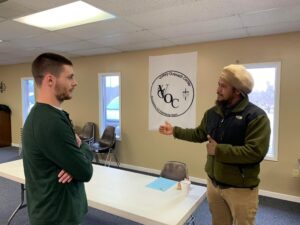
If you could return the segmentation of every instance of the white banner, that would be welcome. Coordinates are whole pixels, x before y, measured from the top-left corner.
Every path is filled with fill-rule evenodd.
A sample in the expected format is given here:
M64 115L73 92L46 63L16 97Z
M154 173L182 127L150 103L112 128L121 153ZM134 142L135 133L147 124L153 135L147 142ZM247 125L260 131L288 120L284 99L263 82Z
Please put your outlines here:
M194 128L196 119L196 85L197 63L197 52L192 52L190 53L176 54L160 56L150 56L149 59L149 130L158 130L159 126L166 121L170 122L173 125L188 128Z

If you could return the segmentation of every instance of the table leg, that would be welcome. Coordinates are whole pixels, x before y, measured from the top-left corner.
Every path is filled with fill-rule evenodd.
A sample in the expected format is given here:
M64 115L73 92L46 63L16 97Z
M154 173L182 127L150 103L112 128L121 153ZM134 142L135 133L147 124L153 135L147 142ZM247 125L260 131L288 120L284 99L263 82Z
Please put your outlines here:
M186 225L195 225L195 218L192 214L191 217L186 221Z
M22 204L24 203L25 189L25 185L23 184L21 184L21 202L17 207L8 220L7 225L9 225L16 213L21 209L27 206L25 205L27 204Z

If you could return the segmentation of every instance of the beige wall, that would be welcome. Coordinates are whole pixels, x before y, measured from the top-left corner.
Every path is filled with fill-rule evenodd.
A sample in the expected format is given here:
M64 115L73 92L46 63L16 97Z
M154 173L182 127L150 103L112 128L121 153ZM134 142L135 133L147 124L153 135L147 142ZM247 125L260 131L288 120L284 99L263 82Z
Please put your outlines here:
M297 102L299 98L298 86L300 82L299 70L300 46L300 32L289 34L206 43L151 50L108 55L86 57L73 59L77 80L79 84L71 101L64 103L63 107L70 113L75 125L81 126L88 121L99 123L98 96L98 73L109 72L121 72L122 94L122 140L119 146L119 156L122 163L160 170L166 160L178 160L186 162L189 166L190 176L205 178L204 167L206 156L205 144L198 144L175 140L171 137L162 136L155 132L148 130L148 64L149 56L198 51L197 98L197 123L200 121L205 110L214 104L216 87L219 73L223 66L238 61L242 63L252 63L276 61L281 61L280 113L279 130L279 151L278 162L270 161L262 161L261 176L261 189L300 197L300 178L292 178L292 170L297 168L297 160L300 156L299 146L300 108ZM18 65L0 66L0 79L7 84L7 92L0 94L0 103L9 105L12 110L12 127L13 143L19 143L19 131L22 126L21 101L21 77L30 75L30 64L24 64Z

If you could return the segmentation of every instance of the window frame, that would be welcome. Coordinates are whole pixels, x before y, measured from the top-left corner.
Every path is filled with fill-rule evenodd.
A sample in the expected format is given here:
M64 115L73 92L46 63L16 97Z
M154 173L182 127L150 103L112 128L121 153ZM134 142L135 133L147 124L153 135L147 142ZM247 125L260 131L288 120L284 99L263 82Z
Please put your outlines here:
M30 112L26 113L25 112L26 104L24 100L25 94L27 94L24 86L24 82L30 80L34 81L33 82L34 88L34 98L35 96L35 87L34 78L32 77L22 77L21 80L21 91L22 107L22 121L24 125L25 121L29 113ZM24 114L28 114L27 115L26 115ZM36 103L36 100L35 101Z
M121 116L121 110L122 106L121 101L121 73L119 72L110 72L106 73L99 73L98 76L98 81L99 99L99 133L102 134L105 128L104 124L103 115L105 112L104 105L103 107L102 89L103 89L102 84L103 86L101 79L102 81L102 77L113 76L118 76L119 78L119 120L120 134L121 135L117 136L117 140L121 140L122 136Z
M254 63L244 64L247 70L248 69L270 68L275 68L275 90L274 97L275 99L274 104L274 108L273 129L271 135L273 136L272 143L273 148L272 155L268 154L265 156L264 160L274 161L278 161L278 143L279 123L279 114L280 94L280 86L281 68L281 64L280 60L275 62L270 62Z

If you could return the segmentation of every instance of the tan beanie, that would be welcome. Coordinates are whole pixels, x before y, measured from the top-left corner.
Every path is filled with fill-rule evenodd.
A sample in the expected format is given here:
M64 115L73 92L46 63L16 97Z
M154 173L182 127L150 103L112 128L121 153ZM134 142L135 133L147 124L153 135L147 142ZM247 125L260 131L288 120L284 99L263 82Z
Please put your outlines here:
M231 85L240 91L244 95L245 95L249 94L252 90L253 89L254 83L252 76L246 69L243 65L233 64L232 64L223 68L223 70L221 74L221 78L225 80Z

